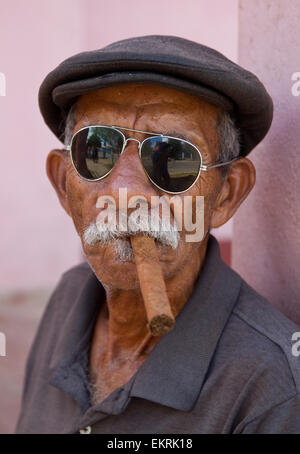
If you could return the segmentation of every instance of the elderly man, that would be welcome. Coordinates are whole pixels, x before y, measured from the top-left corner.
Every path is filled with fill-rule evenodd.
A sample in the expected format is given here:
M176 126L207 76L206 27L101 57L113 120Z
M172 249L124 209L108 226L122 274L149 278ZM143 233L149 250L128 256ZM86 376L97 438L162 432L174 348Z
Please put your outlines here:
M257 433L300 433L300 376L299 359L292 355L291 336L299 328L274 309L221 260L217 240L208 232L231 218L255 184L255 167L245 156L265 137L272 120L272 101L260 81L253 75L210 48L177 37L147 36L117 42L101 50L79 54L65 61L45 78L39 96L41 112L48 126L65 144L65 149L50 151L47 161L47 173L63 208L73 219L87 261L65 273L55 290L44 314L27 362L22 408L17 427L17 433ZM154 238L171 312L175 320L173 329L157 335L150 331L143 289L131 245L133 236ZM202 225L200 237L187 241L188 228L185 223L177 229L186 210L190 211L195 227ZM152 199L159 205L158 229L147 228ZM169 203L171 222L167 230L159 200L175 196L174 204ZM124 224L135 211L129 199L147 207L146 215ZM151 273L146 276L150 293L158 282ZM204 198L203 210L197 210L196 197ZM184 210L178 218L175 212L176 203ZM117 208L117 218L109 216Z

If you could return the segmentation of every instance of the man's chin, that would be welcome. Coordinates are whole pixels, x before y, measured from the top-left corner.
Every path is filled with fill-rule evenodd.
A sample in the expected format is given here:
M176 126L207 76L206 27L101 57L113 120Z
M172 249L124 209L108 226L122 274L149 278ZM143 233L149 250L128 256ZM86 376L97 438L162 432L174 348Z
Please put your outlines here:
M111 287L122 289L132 289L137 288L139 284L133 253L129 241L119 244L119 240L102 245L100 242L92 246L85 245L84 251L88 262L99 280L102 284Z
M96 275L102 284L110 287L122 289L135 289L139 288L139 281L133 253L129 240L116 240L105 245L99 243L93 246L89 246L85 247L85 254L88 262ZM173 268L177 260L173 261L177 253L168 246L163 246L159 243L158 248L159 257L161 261L162 269L165 279L171 276L174 272Z
M99 259L99 260L94 256L91 258L87 257L88 262L99 280L104 286L106 286L123 290L137 289L139 286L139 282L135 263L131 261L126 261L124 260L120 261L104 262Z

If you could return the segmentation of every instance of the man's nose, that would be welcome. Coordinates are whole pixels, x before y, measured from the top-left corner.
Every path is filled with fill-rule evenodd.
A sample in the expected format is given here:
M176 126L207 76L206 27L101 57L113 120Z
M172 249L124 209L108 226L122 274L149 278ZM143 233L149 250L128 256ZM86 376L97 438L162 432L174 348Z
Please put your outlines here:
M151 201L151 196L155 196L159 195L158 191L149 179L145 171L139 155L139 142L135 139L130 139L126 141L126 146L112 170L107 177L107 184L106 188L107 194L113 197L118 207L119 195L119 188L126 188L127 192L127 201L132 197L145 197L150 207Z

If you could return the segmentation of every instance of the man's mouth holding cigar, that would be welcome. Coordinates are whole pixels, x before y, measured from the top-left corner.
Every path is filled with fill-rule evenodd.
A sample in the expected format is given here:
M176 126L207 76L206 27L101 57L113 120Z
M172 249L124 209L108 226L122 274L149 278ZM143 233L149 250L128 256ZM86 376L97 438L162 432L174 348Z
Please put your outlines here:
M176 197L160 196L150 197L151 201L139 194L127 199L127 188L118 188L118 196L104 195L98 195L97 199L93 198L85 202L90 207L93 199L93 208L83 209L84 218L80 232L83 248L88 261L101 279L102 283L125 288L137 288L138 282L134 253L132 246L132 237L140 236L153 239L158 256L164 279L168 279L180 271L199 242L204 238L198 239L203 234L204 212L204 204L201 196ZM185 241L187 237L192 239Z
M143 235L154 238L159 254L164 254L164 251L177 250L180 239L180 235L175 222L168 222L159 217L158 230L151 230L150 226L151 222L150 215L139 216L137 219L133 218L128 223L128 218L124 219L125 215L119 211L118 222L114 223L108 221L104 223L102 219L95 222L91 222L84 232L84 242L90 246L100 245L102 247L113 247L116 258L122 262L134 262L134 257L130 241L130 237L136 235ZM126 229L120 227L126 223Z
M118 284L122 286L122 278L126 276L126 285L130 285L131 280L134 287L138 283L134 255L131 243L131 238L135 236L153 237L165 279L171 277L175 271L173 267L183 251L182 234L179 230L174 218L164 219L164 216L159 216L157 225L154 231L151 227L151 218L150 214L146 213L137 217L130 216L127 212L119 210L117 217L111 216L100 218L96 216L95 220L90 221L83 234L82 241L84 250L89 262L96 270L101 268L101 279L104 284L107 280L106 275L110 283L118 274ZM112 223L112 219L118 221Z

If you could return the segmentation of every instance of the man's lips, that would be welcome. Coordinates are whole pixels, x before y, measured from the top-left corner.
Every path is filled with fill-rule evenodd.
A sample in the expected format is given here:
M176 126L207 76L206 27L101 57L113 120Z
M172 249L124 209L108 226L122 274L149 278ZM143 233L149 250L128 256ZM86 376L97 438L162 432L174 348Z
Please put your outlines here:
M131 234L125 233L115 238L110 240L106 242L100 241L92 245L86 245L88 248L88 254L92 256L97 256L98 254L103 255L103 260L108 259L109 261L113 257L113 259L123 264L134 264L134 258L133 251L130 240ZM170 246L162 243L162 242L155 238L154 239L156 245L160 261L171 262L178 253L177 249L175 250Z

